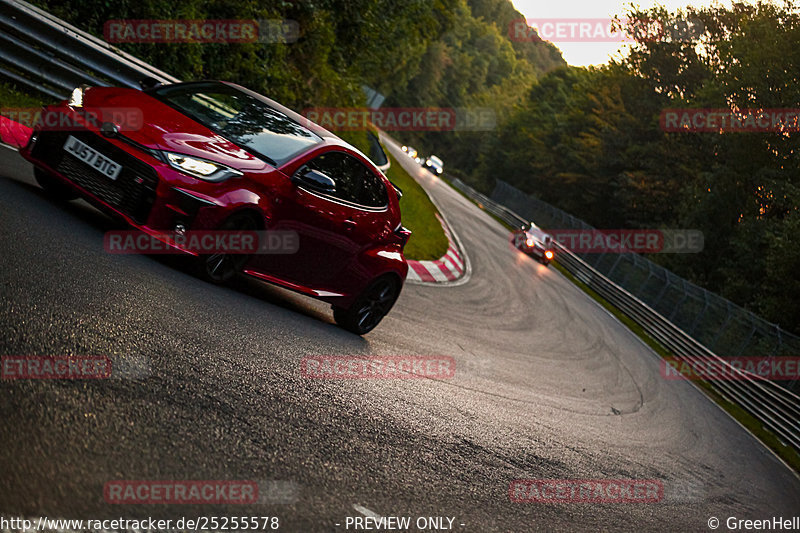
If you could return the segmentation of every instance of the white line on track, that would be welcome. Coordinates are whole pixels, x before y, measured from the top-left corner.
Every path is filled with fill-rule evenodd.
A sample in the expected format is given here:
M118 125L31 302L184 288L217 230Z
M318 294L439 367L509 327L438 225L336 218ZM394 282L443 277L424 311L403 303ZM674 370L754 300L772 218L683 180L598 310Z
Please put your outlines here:
M382 518L380 515L358 504L354 504L353 507L355 510L367 517L369 517L377 520L378 519Z

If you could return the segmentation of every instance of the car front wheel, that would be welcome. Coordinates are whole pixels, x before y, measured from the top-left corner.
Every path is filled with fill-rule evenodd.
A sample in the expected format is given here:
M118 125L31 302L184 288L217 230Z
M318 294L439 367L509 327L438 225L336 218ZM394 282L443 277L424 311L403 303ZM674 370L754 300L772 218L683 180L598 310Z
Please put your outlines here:
M348 309L334 307L334 319L341 327L358 335L363 335L375 328L391 309L398 297L400 288L399 283L387 275L372 282Z
M237 253L227 253L222 250L216 253L199 255L195 260L195 271L199 277L211 283L220 284L227 282L240 272L251 256L247 254ZM244 232L255 231L259 228L253 217L245 213L234 215L227 219L218 229L225 232L237 231Z

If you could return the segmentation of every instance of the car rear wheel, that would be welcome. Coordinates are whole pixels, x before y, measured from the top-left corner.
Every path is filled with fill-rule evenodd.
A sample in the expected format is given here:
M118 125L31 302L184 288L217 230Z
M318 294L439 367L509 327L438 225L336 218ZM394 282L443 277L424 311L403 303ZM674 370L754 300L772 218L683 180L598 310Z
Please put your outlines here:
M41 169L35 166L34 171L34 175L37 182L48 195L52 198L61 201L70 201L75 199L79 196L75 191L55 177Z
M341 327L358 335L363 335L375 328L391 309L398 297L400 286L398 282L389 276L384 276L372 282L356 300L350 308L346 309L334 307L334 319Z
M199 255L195 260L195 271L199 277L211 283L220 284L227 282L239 273L250 258L249 254L217 252L219 253ZM217 230L223 231L258 231L258 225L254 218L248 214L243 213L234 215L227 219Z

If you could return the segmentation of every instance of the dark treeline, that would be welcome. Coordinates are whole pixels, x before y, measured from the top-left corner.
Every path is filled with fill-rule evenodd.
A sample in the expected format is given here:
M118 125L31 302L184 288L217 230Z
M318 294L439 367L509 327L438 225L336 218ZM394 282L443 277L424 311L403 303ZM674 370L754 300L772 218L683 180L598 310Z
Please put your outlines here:
M298 23L301 38L290 44L242 43L238 44L123 44L119 47L182 79L214 78L237 82L299 110L313 106L364 106L365 98L361 85L372 87L387 97L386 104L420 107L433 105L464 106L497 100L499 96L512 95L517 102L540 75L565 64L558 49L548 43L512 43L508 37L508 22L522 17L507 0L301 0L272 1L256 0L191 0L172 2L161 0L117 0L110 2L75 0L33 0L37 5L93 34L102 37L105 22L120 19L190 20L221 19L273 20L288 19Z

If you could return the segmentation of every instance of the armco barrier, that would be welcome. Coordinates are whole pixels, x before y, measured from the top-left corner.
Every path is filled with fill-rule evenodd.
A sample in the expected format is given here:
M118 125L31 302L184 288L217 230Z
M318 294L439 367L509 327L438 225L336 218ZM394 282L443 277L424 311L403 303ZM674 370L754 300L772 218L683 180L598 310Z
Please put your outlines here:
M579 257L555 241L557 248L557 261L568 271L640 325L647 333L680 358L686 361L706 360L725 368L727 372L742 378L738 380L715 380L709 382L715 390L728 400L742 407L760 421L786 444L800 451L800 396L780 384L732 367L723 359L704 346L666 318L592 267ZM453 185L487 211L513 226L521 226L529 223L527 219L481 194L459 180L454 180Z
M33 90L57 99L66 98L74 88L84 84L95 86L106 86L111 85L138 88L140 80L150 77L162 82L176 82L180 80L151 66L146 63L26 2L18 0L0 0L0 76Z

